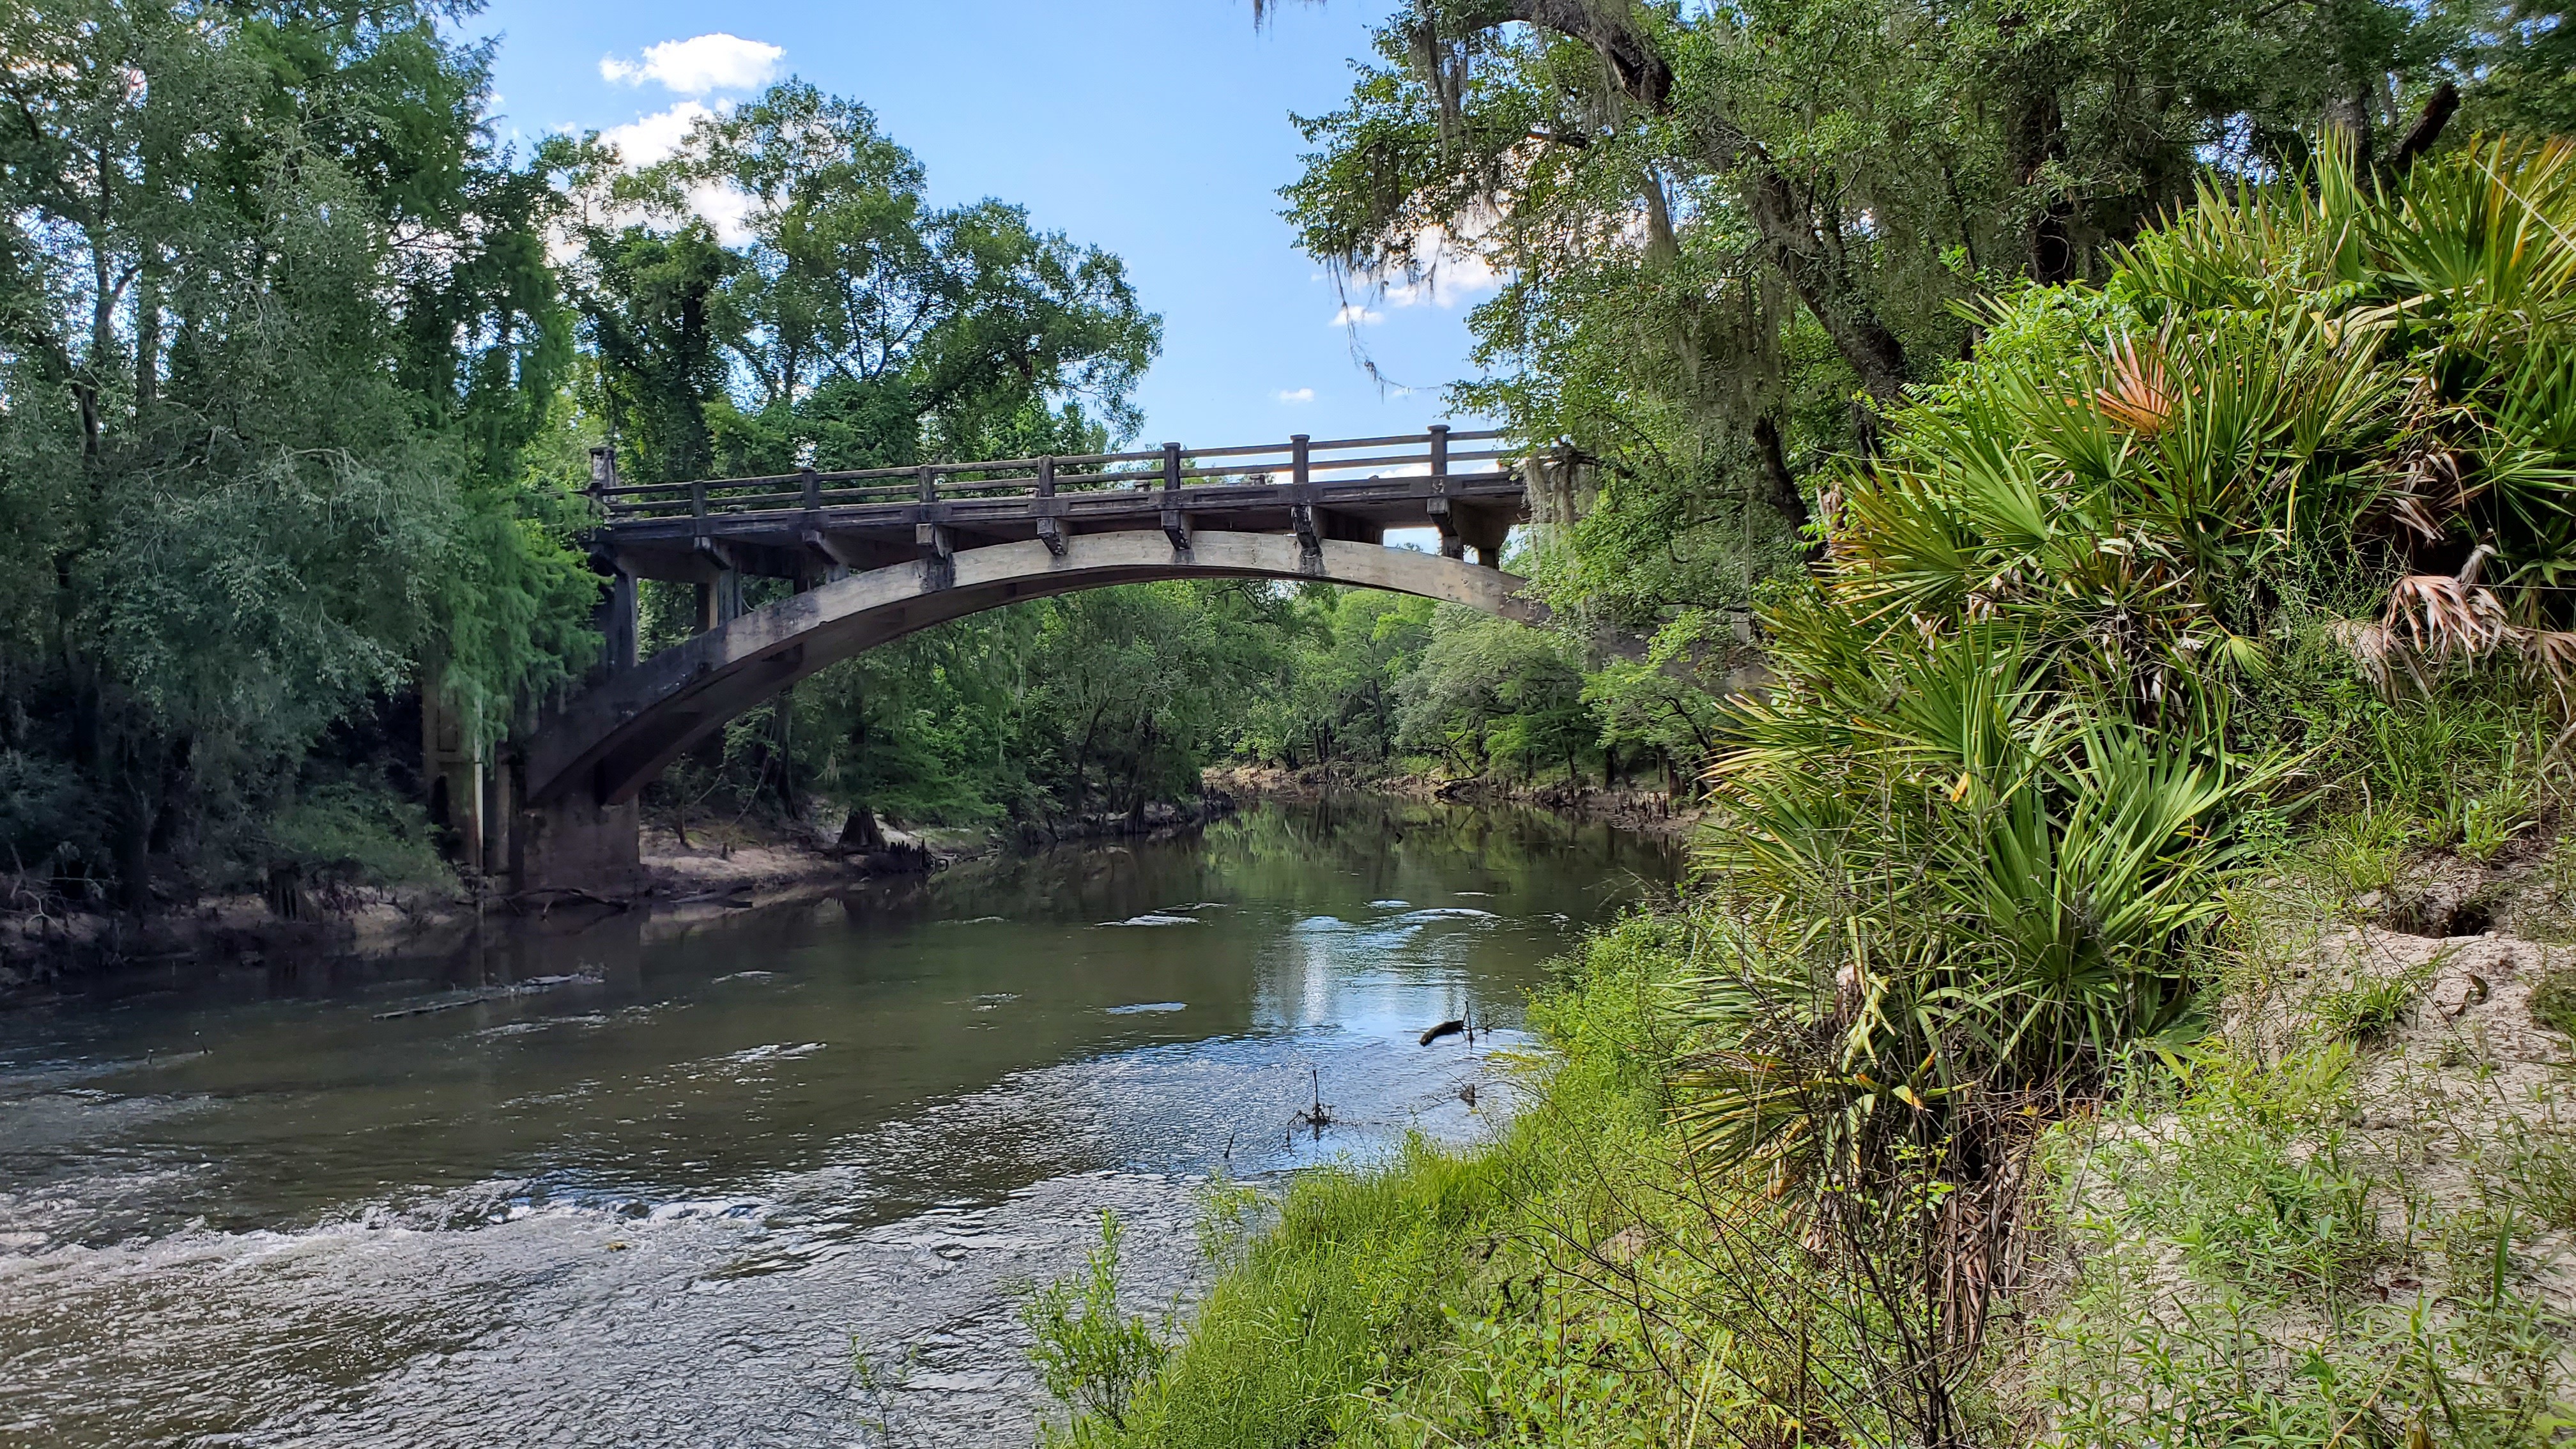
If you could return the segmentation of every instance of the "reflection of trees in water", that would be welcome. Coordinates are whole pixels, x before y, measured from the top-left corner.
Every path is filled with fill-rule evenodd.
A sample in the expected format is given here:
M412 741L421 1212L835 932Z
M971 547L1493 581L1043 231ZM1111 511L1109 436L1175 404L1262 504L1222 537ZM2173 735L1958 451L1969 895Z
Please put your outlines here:
M1570 872L1596 871L1658 883L1678 878L1679 851L1651 839L1539 811L1508 807L1468 807L1355 794L1295 802L1270 802L1209 829L1208 854L1234 861L1258 878L1277 870L1280 879L1306 882L1321 859L1379 880L1411 870L1442 877L1480 876L1478 889L1525 890L1540 876L1559 882Z

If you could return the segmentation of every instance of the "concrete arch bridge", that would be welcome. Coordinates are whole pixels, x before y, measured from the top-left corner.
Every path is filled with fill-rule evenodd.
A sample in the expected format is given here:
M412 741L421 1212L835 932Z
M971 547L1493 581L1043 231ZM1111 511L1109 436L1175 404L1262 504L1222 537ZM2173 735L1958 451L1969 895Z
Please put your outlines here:
M491 770L459 746L455 724L426 707L423 728L436 810L460 831L472 865L508 877L517 892L625 893L639 885L637 795L663 768L711 730L824 667L924 627L1013 603L1117 584L1190 577L1310 579L1418 595L1534 622L1545 613L1497 563L1510 526L1526 517L1531 462L1509 456L1496 434L1435 428L1417 435L1190 450L1173 443L1152 451L646 485L621 485L607 449L594 451L594 490L605 516L591 543L603 583L604 662L583 687L515 736ZM650 658L636 658L636 583L645 578L693 584L699 632ZM794 591L763 608L742 608L744 576L786 579ZM1383 546L1386 529L1429 526L1439 531L1440 554Z

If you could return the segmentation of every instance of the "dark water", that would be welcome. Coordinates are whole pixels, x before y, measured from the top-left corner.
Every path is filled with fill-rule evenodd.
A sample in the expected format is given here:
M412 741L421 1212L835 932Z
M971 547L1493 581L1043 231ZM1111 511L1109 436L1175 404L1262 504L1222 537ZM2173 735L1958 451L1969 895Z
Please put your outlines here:
M1521 1000L1573 933L1672 873L1670 858L1639 840L1540 817L1361 802L1258 808L1191 841L1050 853L831 901L680 927L628 917L514 933L454 959L169 972L102 983L85 997L0 1016L0 1445L1026 1444L1040 1408L1014 1311L1028 1284L1071 1273L1106 1207L1129 1222L1127 1266L1140 1308L1184 1300L1197 1280L1196 1193L1212 1172L1258 1180L1338 1155L1368 1156L1414 1131L1467 1140L1508 1110ZM1419 1047L1426 1024L1470 1014L1498 1031ZM1317 1083L1334 1119L1320 1137L1295 1126Z

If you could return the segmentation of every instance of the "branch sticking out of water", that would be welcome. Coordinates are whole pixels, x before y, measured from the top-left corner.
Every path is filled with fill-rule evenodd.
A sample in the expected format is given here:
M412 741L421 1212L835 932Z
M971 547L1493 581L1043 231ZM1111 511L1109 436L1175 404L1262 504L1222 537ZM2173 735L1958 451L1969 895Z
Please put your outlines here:
M1310 1108L1302 1111L1294 1119L1297 1125L1308 1128L1313 1135L1319 1139L1322 1131L1334 1121L1331 1108L1320 1101L1320 1073L1318 1068L1309 1067L1313 1096Z

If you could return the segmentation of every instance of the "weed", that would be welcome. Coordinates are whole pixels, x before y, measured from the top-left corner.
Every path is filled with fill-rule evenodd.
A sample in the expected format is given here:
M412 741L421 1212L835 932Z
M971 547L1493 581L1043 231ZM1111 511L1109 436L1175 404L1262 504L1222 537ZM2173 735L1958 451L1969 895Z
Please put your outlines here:
M2377 1041L2400 1022L2430 980L2435 966L2429 961L2389 977L2356 970L2349 984L2319 989L2310 996L2309 1010L2319 1029L2338 1040L2365 1045Z
M2576 1145L2559 1133L2543 1131L2514 1134L2507 1148L2507 1158L2500 1176L2510 1201L2539 1221L2559 1230L2576 1229Z
M2530 1016L2537 1025L2576 1038L2576 968L2561 967L2548 973L2534 988L2529 1001Z
M2355 897L2391 889L2405 857L2410 822L2394 810L2366 809L2328 820L2318 832L2314 854L2345 895Z
M2459 853L2479 862L2489 862L2533 823L2529 800L2521 790L2508 785L2493 792L2467 798L2461 809L2459 821Z
M1118 1251L1122 1230L1114 1212L1101 1213L1101 1240L1088 1255L1086 1277L1077 1285L1056 1282L1038 1290L1023 1308L1022 1319L1036 1340L1030 1354L1049 1393L1079 1414L1096 1416L1115 1429L1123 1429L1135 1391L1161 1367L1170 1350L1143 1318L1125 1315L1120 1309Z
M907 1348L900 1359L869 1354L853 1335L851 1348L853 1384L858 1392L858 1425L866 1436L862 1443L886 1449L902 1437L907 1426L902 1397L920 1357L917 1345Z

